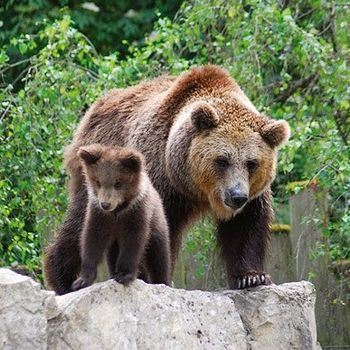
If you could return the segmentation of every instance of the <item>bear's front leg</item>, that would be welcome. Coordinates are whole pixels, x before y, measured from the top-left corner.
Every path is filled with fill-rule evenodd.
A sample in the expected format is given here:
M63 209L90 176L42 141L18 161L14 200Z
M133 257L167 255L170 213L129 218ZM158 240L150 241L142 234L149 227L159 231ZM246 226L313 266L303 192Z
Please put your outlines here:
M110 240L111 232L113 228L113 223L110 217L104 214L100 209L89 203L87 216L84 225L81 243L81 255L82 263L80 275L72 284L72 290L75 291L90 286L96 278L97 274L97 266L101 261L106 248Z
M225 264L228 276L229 287L232 289L240 289L261 285L272 284L270 276L264 272L264 261L268 243L269 243L270 233L269 227L272 221L273 215L270 203L270 193L266 192L259 197L249 202L240 213L228 221L219 221L217 227L218 241Z

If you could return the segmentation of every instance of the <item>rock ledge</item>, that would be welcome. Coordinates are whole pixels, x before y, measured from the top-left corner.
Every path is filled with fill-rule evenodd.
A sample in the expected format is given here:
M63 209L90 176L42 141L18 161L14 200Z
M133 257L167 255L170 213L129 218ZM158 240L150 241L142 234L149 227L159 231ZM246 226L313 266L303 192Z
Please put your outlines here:
M315 292L313 285L308 282L301 282L261 287L252 290L216 292L190 291L171 288L161 285L148 285L138 280L129 287L125 287L113 281L99 283L80 291L63 296L54 296L53 292L41 290L39 285L28 277L24 277L6 269L0 269L0 349L7 349L141 349L240 349L319 349L316 338L316 328L314 312Z

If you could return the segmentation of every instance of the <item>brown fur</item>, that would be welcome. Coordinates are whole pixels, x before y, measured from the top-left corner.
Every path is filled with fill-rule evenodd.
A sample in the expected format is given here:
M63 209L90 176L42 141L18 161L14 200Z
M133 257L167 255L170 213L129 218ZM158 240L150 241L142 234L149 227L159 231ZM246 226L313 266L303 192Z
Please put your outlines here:
M127 284L139 276L149 283L160 283L169 284L170 261L169 234L161 199L144 171L144 159L139 152L127 148L117 147L107 147L97 144L79 148L78 155L81 161L81 169L85 176L85 183L88 190L88 200L87 211L81 237L81 270L79 278L72 284L72 290L77 290L92 284L96 277L97 266L101 261L105 252L106 254L110 277L116 279L119 283ZM60 295L70 290L68 289L61 291L53 281L52 286ZM110 208L103 208L105 204L110 204ZM50 247L47 255L50 256ZM48 260L46 265L50 265Z
M201 214L211 214L218 222L218 239L227 268L230 287L238 287L237 278L243 278L252 273L263 274L263 263L272 215L269 195L270 185L275 175L277 148L288 138L289 130L286 122L272 120L258 112L236 83L224 69L213 66L192 69L176 78L165 76L122 90L113 90L96 102L83 118L65 155L66 166L74 186L70 194L72 204L68 212L67 218L59 233L59 237L71 236L73 241L79 242L79 230L72 230L71 223L79 221L75 213L84 211L86 200L77 200L76 189L81 187L77 150L82 145L97 143L113 146L117 145L135 148L145 156L147 170L151 180L163 200L170 230L172 262L174 266L179 251L184 230ZM248 202L238 208L226 205L236 189L247 196ZM70 273L62 269L59 284L66 285L71 279ZM221 163L227 163L224 169L219 160L221 156Z

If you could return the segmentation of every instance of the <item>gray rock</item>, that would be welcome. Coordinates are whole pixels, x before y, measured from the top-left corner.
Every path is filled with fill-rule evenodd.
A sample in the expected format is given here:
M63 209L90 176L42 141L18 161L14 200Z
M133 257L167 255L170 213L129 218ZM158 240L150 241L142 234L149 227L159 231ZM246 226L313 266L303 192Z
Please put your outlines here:
M237 309L247 330L249 344L252 350L289 349L295 349L312 350L321 349L317 343L316 326L314 311L315 303L315 290L313 285L309 282L302 281L297 283L288 283L281 285L263 286L255 290L231 291L227 293L234 301Z
M129 349L167 349L171 350L175 349L245 349L249 350L280 349L319 349L316 339L316 331L314 311L315 293L313 285L307 282L290 283L278 286L260 287L252 290L217 292L188 291L170 288L162 285L148 285L141 281L136 281L127 288L113 281L99 283L75 293L55 297L52 292L41 290L39 285L30 279L5 269L0 269L0 349L53 349L57 350L66 349Z
M57 298L60 315L49 322L49 349L165 349L246 349L246 333L238 313L232 300L224 296L211 293L198 291L192 292L170 288L162 285L150 286L139 280L127 288L113 281L97 284L89 288Z
M54 293L40 290L40 285L28 277L20 275L7 269L0 268L0 349L4 350L11 349L47 349L47 318L48 314L57 312L57 308Z

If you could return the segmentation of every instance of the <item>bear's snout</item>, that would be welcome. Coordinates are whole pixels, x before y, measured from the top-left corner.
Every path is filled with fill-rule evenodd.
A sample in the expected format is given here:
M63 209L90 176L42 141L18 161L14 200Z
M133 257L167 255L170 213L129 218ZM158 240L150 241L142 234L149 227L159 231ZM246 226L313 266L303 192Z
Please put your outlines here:
M240 190L237 187L229 189L225 192L225 204L233 209L239 209L241 208L247 203L248 199L248 195L244 192Z

